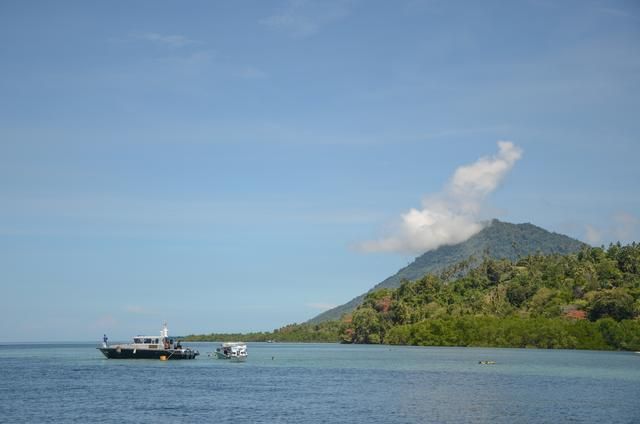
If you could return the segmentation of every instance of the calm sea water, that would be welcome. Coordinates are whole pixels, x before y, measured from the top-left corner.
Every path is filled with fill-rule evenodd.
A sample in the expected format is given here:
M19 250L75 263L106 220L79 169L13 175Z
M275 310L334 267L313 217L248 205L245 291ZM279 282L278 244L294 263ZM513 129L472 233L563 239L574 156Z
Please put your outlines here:
M140 423L144 422L217 423L235 422L254 423L640 423L640 354L584 351L364 346L321 344L249 344L249 360L245 363L231 363L206 356L217 346L211 343L189 343L202 353L198 359L189 361L107 360L95 348L96 344L0 344L0 423ZM494 360L496 365L479 365L479 360Z

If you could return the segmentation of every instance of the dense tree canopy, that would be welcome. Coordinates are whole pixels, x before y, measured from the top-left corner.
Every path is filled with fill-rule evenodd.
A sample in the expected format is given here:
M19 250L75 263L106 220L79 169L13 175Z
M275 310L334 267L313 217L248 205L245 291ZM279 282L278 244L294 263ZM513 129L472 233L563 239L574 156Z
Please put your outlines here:
M450 281L449 275L456 274L446 270L439 275L428 275L414 282L403 281L398 289L385 289L370 293L347 321L342 336L343 342L437 345L588 348L609 349L640 348L640 245L634 243L626 246L612 245L608 248L585 248L576 254L562 255L534 255L515 261L486 258L476 267L454 281Z
M313 324L292 324L271 332L229 335L221 334L189 336L190 340L210 340L281 341L408 344L413 345L523 347L640 350L640 244L623 245L617 244L604 248L585 248L575 254L559 255L533 255L514 261L507 259L466 260L447 269L437 275L430 274L412 282L404 280L397 289L384 288L369 293L359 307L339 320Z

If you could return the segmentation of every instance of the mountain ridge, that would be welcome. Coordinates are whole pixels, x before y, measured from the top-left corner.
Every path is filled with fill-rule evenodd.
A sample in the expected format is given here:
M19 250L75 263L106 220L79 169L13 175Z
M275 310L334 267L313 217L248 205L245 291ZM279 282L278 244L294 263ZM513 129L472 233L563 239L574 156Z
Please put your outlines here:
M506 259L515 260L521 257L536 253L547 254L568 254L578 251L588 245L565 235L549 231L529 223L512 224L494 219L481 231L463 242L453 245L441 246L437 249L426 252L419 256L411 263L383 281L377 284L373 288L344 304L319 314L306 322L312 324L338 319L344 314L354 310L364 299L367 293L382 288L395 288L399 286L401 281L418 279L429 273L440 272L447 268L471 257L489 256L496 259Z

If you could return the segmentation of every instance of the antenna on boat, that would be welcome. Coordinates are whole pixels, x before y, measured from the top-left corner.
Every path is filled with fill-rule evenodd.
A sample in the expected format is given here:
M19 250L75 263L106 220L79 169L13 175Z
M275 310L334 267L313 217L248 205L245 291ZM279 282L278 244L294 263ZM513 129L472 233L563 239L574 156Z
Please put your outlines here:
M167 324L168 323L164 322L162 331L161 332L161 337L167 338L168 336L168 331Z

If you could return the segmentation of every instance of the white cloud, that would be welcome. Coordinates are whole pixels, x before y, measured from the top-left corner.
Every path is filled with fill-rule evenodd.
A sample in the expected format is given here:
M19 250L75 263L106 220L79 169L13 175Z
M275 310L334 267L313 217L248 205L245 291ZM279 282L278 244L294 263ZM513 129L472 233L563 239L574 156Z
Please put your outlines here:
M484 225L481 220L486 197L495 190L522 155L522 150L509 141L498 141L499 152L491 157L482 157L472 164L459 167L441 193L426 197L423 201L422 209L413 208L401 216L401 220L391 235L378 240L361 243L360 249L369 252L386 251L416 253L421 253L438 248L443 245L450 245L462 242L480 231Z
M215 59L217 53L213 50L197 50L193 51L181 51L166 57L159 58L157 62L165 68L190 77L201 74L210 69Z
M101 329L112 328L117 325L117 321L112 315L108 314L108 315L101 316L89 325L90 330Z
M600 244L602 240L602 235L601 231L590 225L586 225L585 230L586 234L585 235L585 239L589 244L594 245Z
M600 226L588 225L585 226L585 240L592 245L599 245L604 243L615 242L627 243L640 240L640 219L629 212L621 211L612 216L609 222Z
M275 14L261 20L261 23L266 25L271 28L287 32L293 36L298 37L304 37L312 35L318 32L322 27L345 18L350 14L353 2L352 0L328 0L324 1L306 0L289 0L286 8Z
M260 69L250 66L246 66L248 67L243 68L236 73L238 77L245 79L263 79L267 77L267 73Z
M629 213L625 212L620 212L614 215L613 222L613 233L617 240L624 241L631 241L634 237L639 226L640 220L636 217Z
M144 33L138 33L134 35L135 38L151 42L170 48L179 48L183 47L197 43L198 42L187 37L182 35L165 35L157 33L149 32Z
M140 305L129 305L125 306L124 310L129 313L139 315L153 315L157 314L153 311L152 311L147 308Z
M630 11L612 7L598 7L594 9L598 12L611 16L621 18L628 18L635 19L636 17Z

